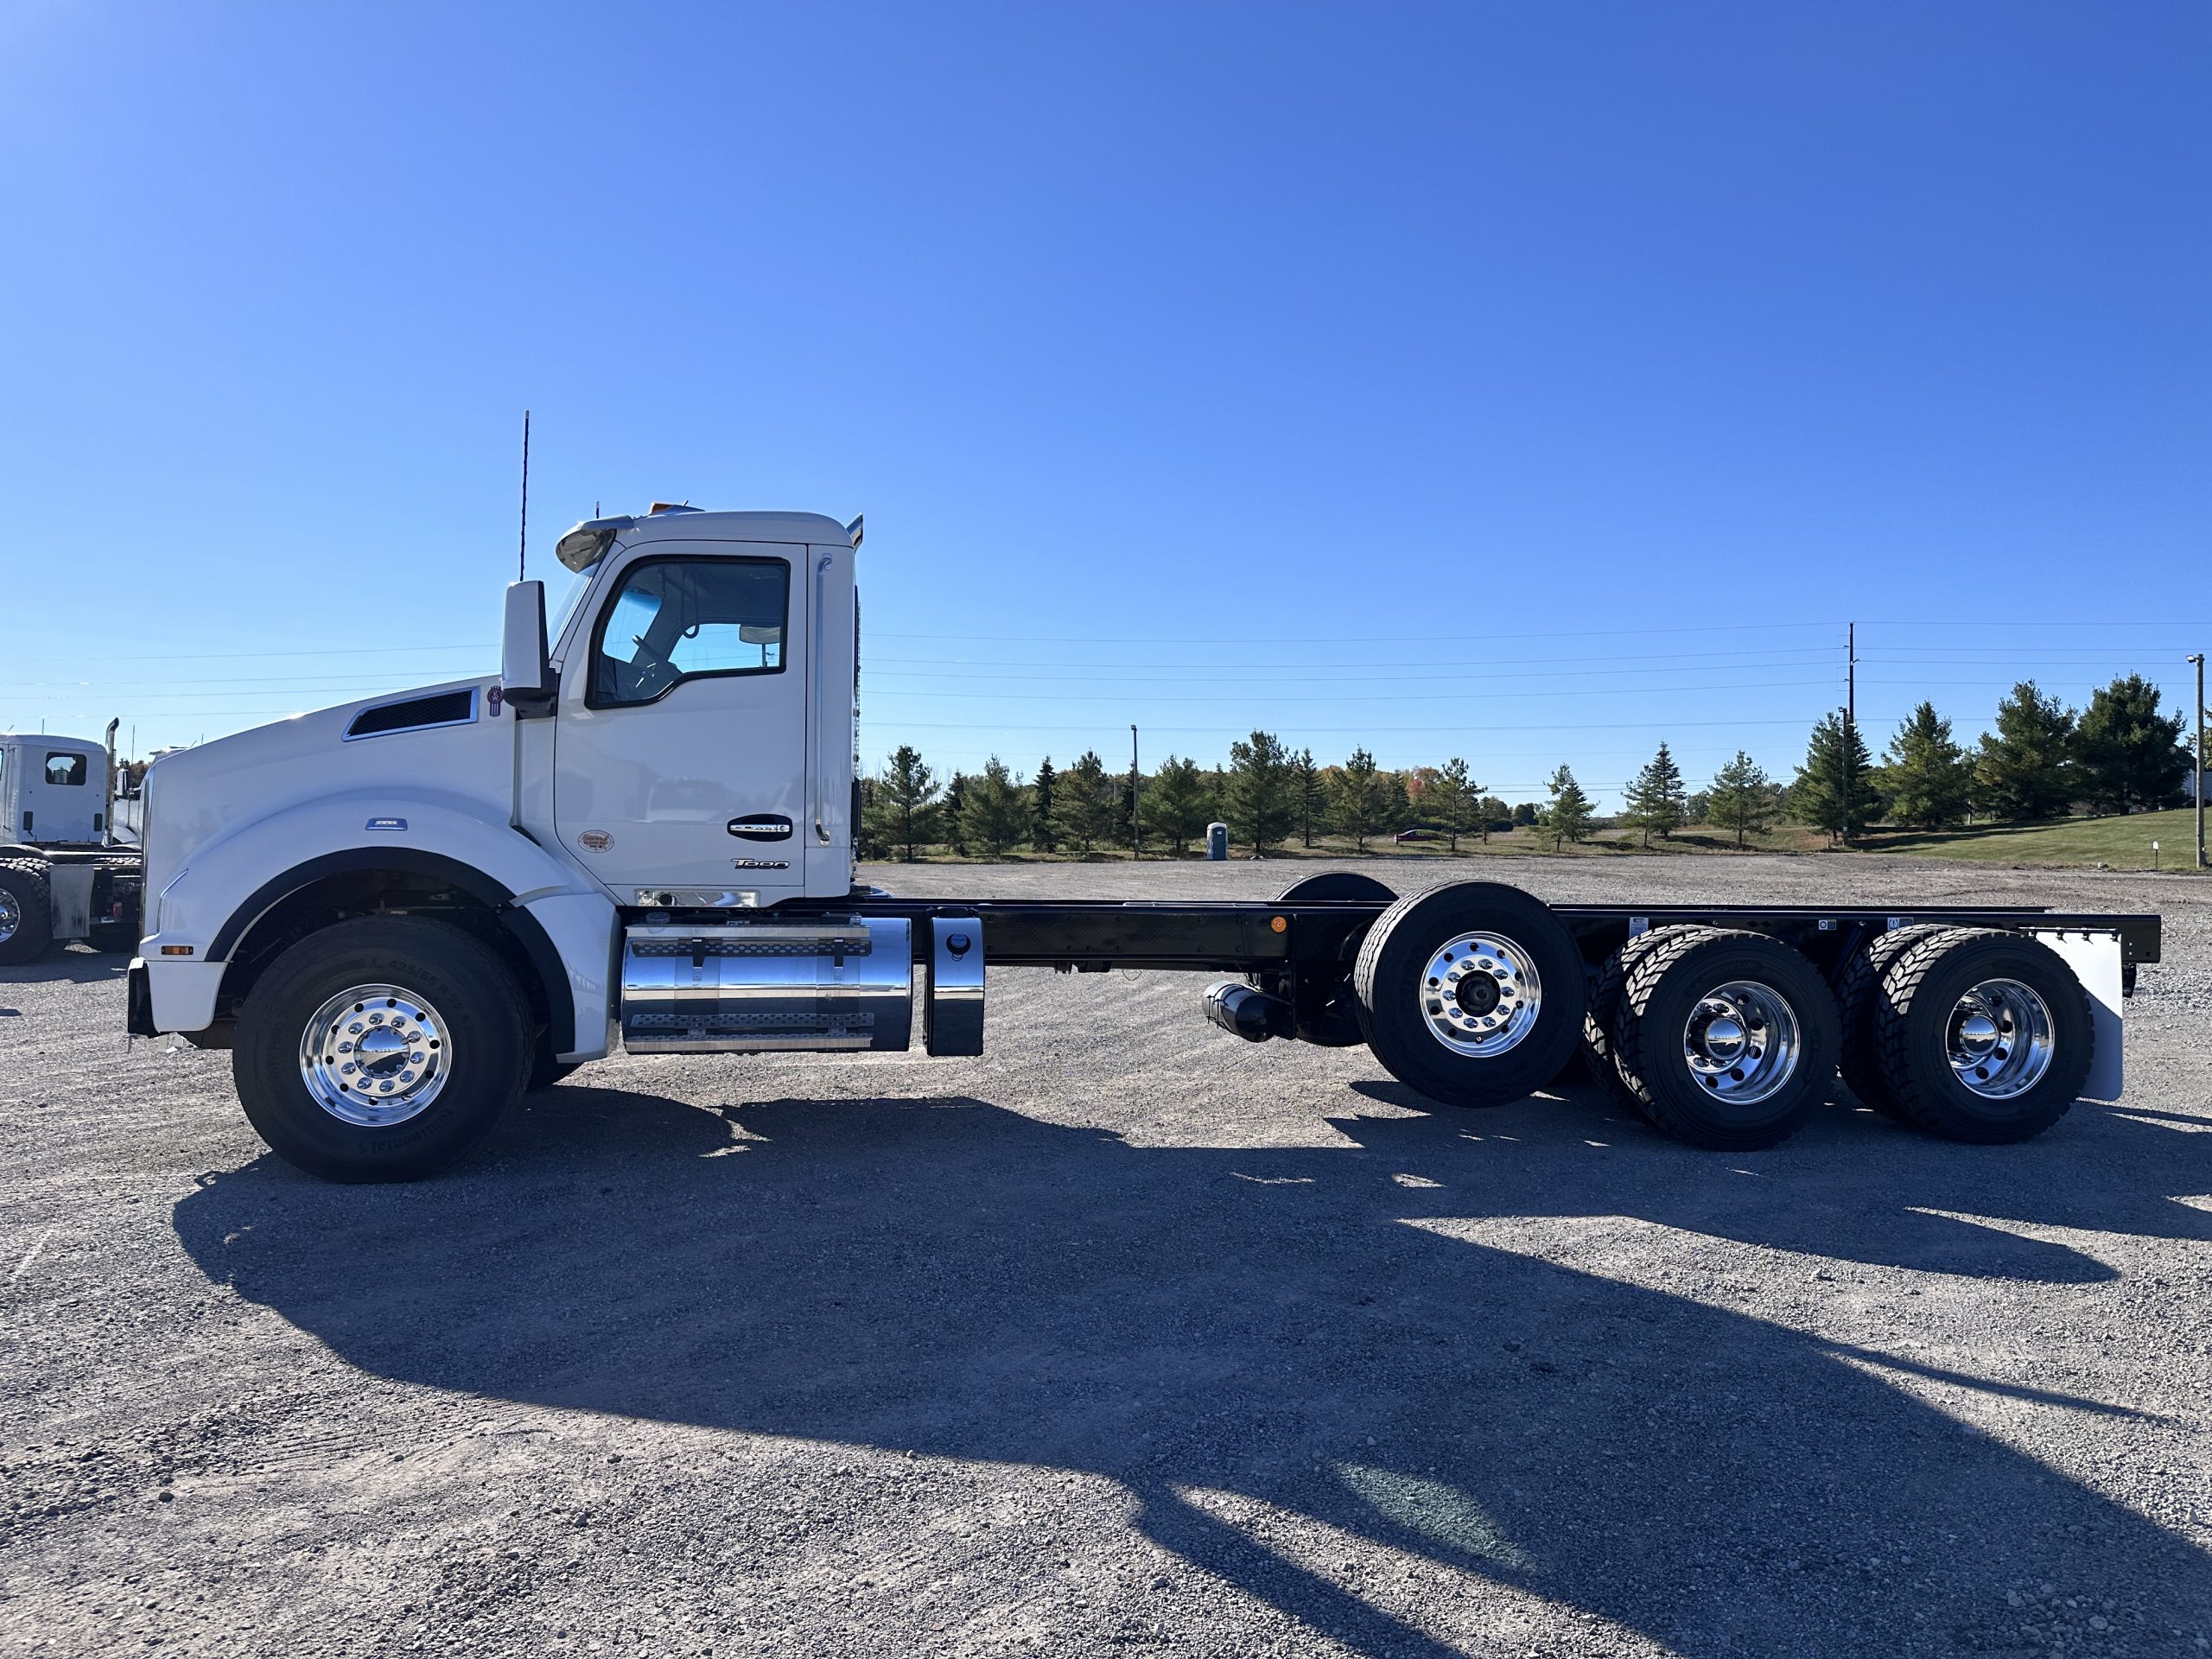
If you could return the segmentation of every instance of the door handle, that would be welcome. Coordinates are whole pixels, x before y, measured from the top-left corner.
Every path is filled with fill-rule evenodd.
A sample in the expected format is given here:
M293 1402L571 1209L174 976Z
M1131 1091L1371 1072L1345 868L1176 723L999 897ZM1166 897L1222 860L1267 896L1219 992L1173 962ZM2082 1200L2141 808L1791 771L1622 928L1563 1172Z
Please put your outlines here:
M793 832L793 823L790 817L776 814L757 813L733 818L727 824L728 833L734 837L760 842L778 841L790 838Z

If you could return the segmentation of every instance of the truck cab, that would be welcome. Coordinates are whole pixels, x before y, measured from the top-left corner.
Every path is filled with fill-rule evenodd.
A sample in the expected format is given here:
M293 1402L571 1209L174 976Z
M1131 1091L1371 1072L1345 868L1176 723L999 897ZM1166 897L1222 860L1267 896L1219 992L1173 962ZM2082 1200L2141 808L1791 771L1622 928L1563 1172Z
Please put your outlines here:
M109 761L105 748L86 741L41 734L0 734L0 842L33 846L91 847L101 844L107 828Z

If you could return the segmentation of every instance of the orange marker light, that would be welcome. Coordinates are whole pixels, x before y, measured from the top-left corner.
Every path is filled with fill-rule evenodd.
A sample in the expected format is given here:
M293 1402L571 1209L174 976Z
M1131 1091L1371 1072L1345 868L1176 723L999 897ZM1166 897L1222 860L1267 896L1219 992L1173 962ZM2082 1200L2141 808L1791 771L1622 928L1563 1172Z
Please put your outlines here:
M1286 932L1287 928L1287 918L1281 915L1276 915L1271 918L1270 926L1273 931L1279 934Z

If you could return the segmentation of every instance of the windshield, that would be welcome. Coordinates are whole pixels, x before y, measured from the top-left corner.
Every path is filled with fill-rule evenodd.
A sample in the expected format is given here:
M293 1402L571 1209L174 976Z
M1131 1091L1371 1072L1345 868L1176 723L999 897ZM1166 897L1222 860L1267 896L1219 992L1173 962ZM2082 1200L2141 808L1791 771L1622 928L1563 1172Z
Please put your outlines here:
M553 612L549 631L549 640L551 652L557 655L562 639L599 567L599 560L572 575Z

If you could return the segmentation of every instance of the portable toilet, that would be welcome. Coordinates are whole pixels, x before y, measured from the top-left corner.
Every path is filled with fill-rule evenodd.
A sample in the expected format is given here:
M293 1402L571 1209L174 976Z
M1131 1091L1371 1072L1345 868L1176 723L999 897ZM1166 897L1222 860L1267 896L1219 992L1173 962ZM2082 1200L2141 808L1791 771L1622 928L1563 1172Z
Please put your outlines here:
M1209 824L1206 830L1206 858L1211 861L1224 861L1229 858L1229 828L1224 822L1215 822Z

